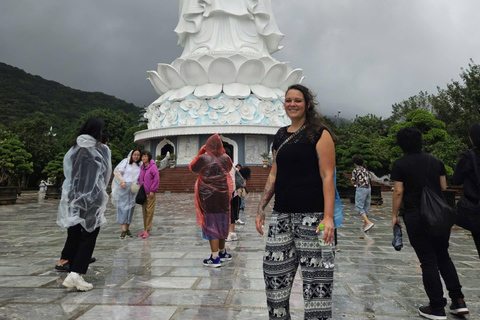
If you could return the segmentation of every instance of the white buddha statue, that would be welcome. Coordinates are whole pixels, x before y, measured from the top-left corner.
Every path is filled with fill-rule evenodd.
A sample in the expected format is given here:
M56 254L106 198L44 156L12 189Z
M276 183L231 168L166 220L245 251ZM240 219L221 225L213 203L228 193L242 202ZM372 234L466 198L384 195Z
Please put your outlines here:
M284 35L278 29L272 10L270 0L180 0L180 15L179 22L175 30L179 38L178 44L185 47L181 59L192 55L203 54L210 52L239 52L250 53L261 57L267 56L280 49L279 44Z

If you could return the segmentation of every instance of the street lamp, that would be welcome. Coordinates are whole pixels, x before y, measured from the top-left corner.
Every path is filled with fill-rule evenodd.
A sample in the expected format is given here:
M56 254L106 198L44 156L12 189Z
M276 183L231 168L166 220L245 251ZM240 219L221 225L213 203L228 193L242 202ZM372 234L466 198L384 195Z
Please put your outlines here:
M337 115L337 126L339 126L340 120L339 116L341 112L341 110L338 110Z

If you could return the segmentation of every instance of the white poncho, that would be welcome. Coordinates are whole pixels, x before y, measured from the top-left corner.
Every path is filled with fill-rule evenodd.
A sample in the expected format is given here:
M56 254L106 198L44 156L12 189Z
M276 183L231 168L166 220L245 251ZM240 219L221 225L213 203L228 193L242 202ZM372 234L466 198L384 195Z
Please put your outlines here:
M111 201L114 206L124 211L128 211L129 210L136 205L135 201L136 193L131 193L131 186L132 182L138 183L138 179L140 172L140 166L136 163L129 164L131 153L130 153L127 158L122 160L116 167L114 170L114 175L115 177L112 182L112 188ZM122 190L121 186L122 181L126 183L126 187Z
M108 147L89 135L80 135L77 139L77 144L70 149L65 156L63 164L64 170L65 180L62 186L62 195L58 211L57 220L57 224L62 227L67 228L79 224L88 232L92 232L97 228L102 226L107 222L104 215L108 198L106 191L106 187L108 183L112 172L111 163L111 154Z

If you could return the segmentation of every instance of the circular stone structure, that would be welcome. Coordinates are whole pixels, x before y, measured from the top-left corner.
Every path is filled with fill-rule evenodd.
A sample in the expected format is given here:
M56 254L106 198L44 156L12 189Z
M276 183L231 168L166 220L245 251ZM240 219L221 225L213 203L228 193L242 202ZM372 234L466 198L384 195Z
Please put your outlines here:
M159 63L156 71L148 71L148 79L160 97L147 107L144 116L148 121L148 129L135 133L135 141L145 146L155 156L164 155L168 152L176 154L176 164L180 166L189 164L210 135L219 133L233 162L248 165L262 165L261 153L269 153L273 138L279 127L291 124L283 106L284 93L290 85L300 83L303 77L301 69L293 69L289 62L280 62L272 57L272 53L282 48L278 45L284 36L278 29L269 0L181 0L179 22L175 30L179 38L178 44L184 47L182 55L170 64Z

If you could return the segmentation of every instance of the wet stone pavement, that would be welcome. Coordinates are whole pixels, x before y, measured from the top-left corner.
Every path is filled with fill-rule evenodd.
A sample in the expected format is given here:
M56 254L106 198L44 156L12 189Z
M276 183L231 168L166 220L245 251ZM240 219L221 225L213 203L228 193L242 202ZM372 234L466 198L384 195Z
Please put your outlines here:
M54 270L66 237L66 231L55 224L58 200L42 200L43 195L26 191L15 205L0 206L0 319L222 319L268 319L265 298L262 269L262 260L265 238L257 234L254 225L255 210L260 194L251 194L247 199L246 226L237 226L238 241L227 243L227 249L235 258L216 269L204 267L201 261L210 255L207 241L201 239L201 229L196 224L193 194L158 195L153 228L149 240L136 237L143 225L140 208L137 208L131 228L135 238L119 240L120 228L115 221L115 209L109 204L106 214L108 223L99 234L94 255L97 259L84 278L95 286L90 292L69 291L61 285L66 274ZM376 226L366 234L361 231L361 218L355 215L353 205L343 200L345 217L344 226L338 230L340 250L337 254L333 303L335 319L361 320L372 319L386 320L419 319L416 309L427 301L423 288L419 263L404 233L404 248L398 253L391 247L392 233L390 224L391 194L384 193L384 206L372 207L371 218ZM454 228L451 237L450 254L457 268L471 314L466 319L480 319L480 263L471 237L462 229ZM292 319L303 319L303 302L300 276L297 272L291 298ZM458 319L447 312L448 319Z

